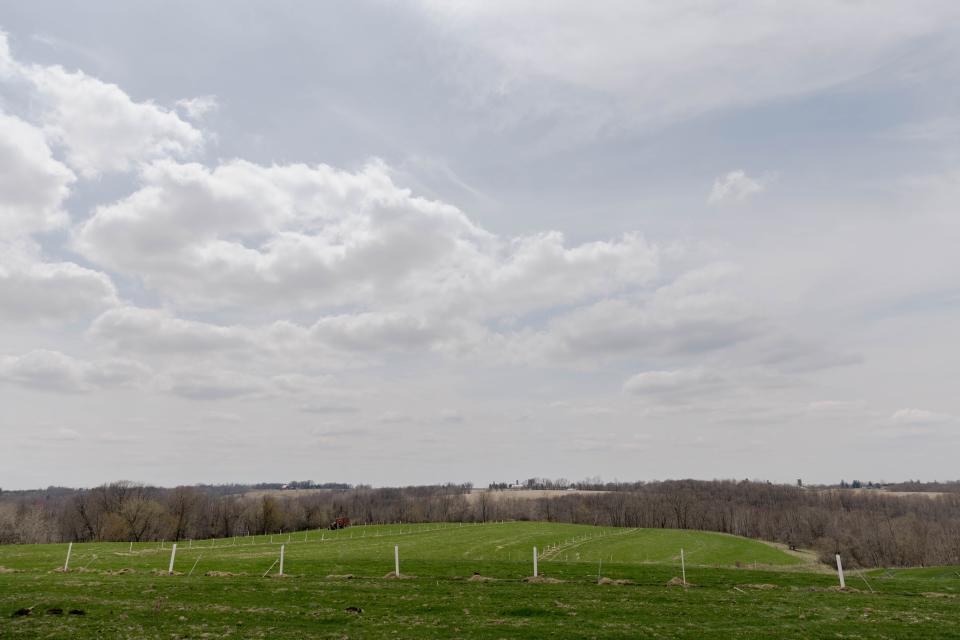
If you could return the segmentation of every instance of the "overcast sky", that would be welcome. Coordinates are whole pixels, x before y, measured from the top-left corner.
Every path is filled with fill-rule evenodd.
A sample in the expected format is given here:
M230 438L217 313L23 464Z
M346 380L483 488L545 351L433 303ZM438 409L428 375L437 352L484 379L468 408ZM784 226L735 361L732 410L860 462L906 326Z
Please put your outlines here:
M351 2L84 2L4 3L0 24L0 487L85 486L121 479L163 484L304 479L377 484L508 481L533 476L618 479L746 477L793 482L957 478L960 406L960 5L951 0L586 2L375 0Z

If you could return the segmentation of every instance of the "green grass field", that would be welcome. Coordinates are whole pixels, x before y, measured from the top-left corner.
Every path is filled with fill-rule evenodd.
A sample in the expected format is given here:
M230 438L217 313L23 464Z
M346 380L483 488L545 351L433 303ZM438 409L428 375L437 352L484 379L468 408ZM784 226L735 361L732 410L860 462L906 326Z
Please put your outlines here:
M165 575L170 560L170 545L113 543L74 544L69 573L60 572L68 545L0 546L0 637L92 638L97 637L168 638L232 637L429 638L655 637L664 638L960 638L960 572L947 568L848 573L849 592L835 591L836 577L807 560L758 541L705 532L617 529L546 523L518 522L462 526L449 524L354 527L348 530L286 534L178 544L174 575ZM530 583L533 545L540 548L539 571L557 583ZM690 589L666 585L680 575L679 550L683 547ZM402 581L391 578L394 544L400 547ZM284 578L276 576L280 544L284 544ZM597 584L598 573L626 584ZM469 579L476 573L493 580ZM14 615L26 607L30 615Z

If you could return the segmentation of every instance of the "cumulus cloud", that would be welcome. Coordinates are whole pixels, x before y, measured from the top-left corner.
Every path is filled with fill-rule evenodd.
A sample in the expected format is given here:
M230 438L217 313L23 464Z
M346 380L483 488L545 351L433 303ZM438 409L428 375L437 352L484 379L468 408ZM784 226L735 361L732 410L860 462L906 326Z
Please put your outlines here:
M0 258L0 320L11 323L25 323L37 321L69 321L91 316L119 303L117 292L110 278L103 273L82 267L73 263L49 263L26 260L10 261L8 256L7 264Z
M432 349L438 342L456 335L442 323L436 325L422 317L409 316L401 313L359 313L350 315L320 316L313 325L300 325L283 319L264 325L221 325L180 318L168 310L131 307L118 307L105 312L94 320L87 333L90 338L119 352L133 352L157 357L218 358L253 359L292 363L310 362L314 366L332 366L346 368L364 361L365 355L380 352Z
M20 323L57 320L70 321L98 312L117 303L117 293L111 279L104 274L69 262L45 262L39 248L32 234L54 230L68 225L69 217L63 205L76 178L70 169L55 159L42 131L24 120L0 112L0 250L0 321Z
M0 380L41 391L71 393L85 392L108 387L136 384L142 382L149 373L146 367L134 361L119 359L94 362L77 359L58 351L46 350L34 350L19 356L15 355L0 356Z
M178 100L175 105L182 110L188 117L194 120L202 119L206 115L217 110L219 106L216 96L209 95L191 98Z
M205 352L231 350L249 346L248 337L240 331L231 328L177 318L170 311L132 307L123 307L106 311L93 322L88 332L90 336L108 343L121 351L164 353L185 353L194 355Z
M660 402L672 403L686 401L699 396L715 392L727 385L728 381L721 374L698 367L689 369L645 371L637 374L628 379L623 386L624 391L630 394Z
M736 273L728 264L714 264L688 273L665 285L632 296L608 298L554 315L540 330L528 328L502 335L480 334L476 347L490 355L502 354L506 359L533 362L579 361L596 364L611 358L682 356L701 354L728 348L768 330L743 301L723 290L722 282Z
M749 176L742 170L735 170L715 179L707 201L711 204L717 204L725 202L740 202L763 191L765 187L761 182Z
M179 305L198 308L226 308L254 303L285 309L340 305L452 307L482 315L521 313L605 294L646 282L657 272L658 251L634 233L618 239L567 247L561 234L553 232L503 240L477 226L454 206L417 197L394 184L385 165L376 161L355 174L325 166L290 165L266 167L237 159L210 170L200 165L158 161L142 171L142 187L128 198L98 209L77 231L75 245L86 258L107 268L140 277L149 286Z
M126 171L147 160L160 157L190 155L202 146L203 134L173 112L148 102L136 102L117 86L87 75L81 71L68 71L60 66L29 65L20 63L12 57L6 35L0 32L0 73L27 85L31 101L36 103L39 124L50 141L64 148L66 162L84 177L93 177L107 172Z
M62 206L75 179L73 172L59 161L55 160L42 131L19 118L0 112L0 218L0 233L9 238L11 234L26 234L53 229L64 225L68 218Z

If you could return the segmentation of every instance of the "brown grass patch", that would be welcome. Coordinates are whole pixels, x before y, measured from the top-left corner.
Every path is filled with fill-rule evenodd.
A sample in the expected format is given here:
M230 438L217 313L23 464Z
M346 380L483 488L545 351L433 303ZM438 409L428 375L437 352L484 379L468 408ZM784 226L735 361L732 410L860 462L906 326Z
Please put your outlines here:
M689 588L697 586L689 582L684 583L683 579L679 577L674 577L666 583L666 586L676 586Z
M537 584L556 584L564 582L561 580L545 576L532 576L524 578L524 582L528 583Z

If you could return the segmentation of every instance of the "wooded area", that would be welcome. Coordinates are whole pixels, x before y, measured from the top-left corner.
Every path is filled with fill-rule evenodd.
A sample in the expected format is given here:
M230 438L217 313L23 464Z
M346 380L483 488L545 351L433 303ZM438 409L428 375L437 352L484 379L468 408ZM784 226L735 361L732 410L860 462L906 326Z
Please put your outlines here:
M0 543L31 543L77 541L142 541L196 539L324 528L336 517L347 516L355 523L521 520L537 520L611 526L709 530L774 541L815 549L826 563L839 551L851 566L912 566L960 563L960 493L893 495L880 491L816 489L749 481L702 481L684 480L609 486L604 491L535 498L512 496L510 491L486 491L470 496L470 484L380 489L366 487L225 494L222 488L201 486L166 489L120 481L85 490L58 489L0 493Z

